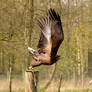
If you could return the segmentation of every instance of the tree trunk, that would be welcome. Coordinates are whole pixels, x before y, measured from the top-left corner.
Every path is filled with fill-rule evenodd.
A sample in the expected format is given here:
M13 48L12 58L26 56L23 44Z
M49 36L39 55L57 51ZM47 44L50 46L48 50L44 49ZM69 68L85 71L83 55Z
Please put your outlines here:
M61 85L62 79L62 75L60 75L60 79L59 83L58 92L60 92Z
M9 70L8 74L9 78L8 76L9 80L9 92L12 92L12 75L11 77L12 73L12 64L11 55L9 55Z
M10 66L9 73L9 92L12 92L12 81L11 76L12 68Z
M34 10L34 1L32 0L27 0L27 5L25 13L25 29L24 33L25 39L25 46L28 46L26 47L31 46L31 38L33 30L33 24ZM28 64L27 62L27 67L29 67L30 63L29 61L31 61L30 54L28 54L27 58Z
M1 70L2 68L2 73L4 73L4 51L1 47L1 63L2 67Z
M33 29L33 24L34 10L34 5L33 0L27 0L27 6L26 4L27 8L26 6L25 17L25 30L24 34L25 38L25 45L30 46L31 41L31 37Z
M56 67L57 63L55 63L55 64L52 75L50 79L45 86L45 88L46 90L51 83L54 77L56 71Z

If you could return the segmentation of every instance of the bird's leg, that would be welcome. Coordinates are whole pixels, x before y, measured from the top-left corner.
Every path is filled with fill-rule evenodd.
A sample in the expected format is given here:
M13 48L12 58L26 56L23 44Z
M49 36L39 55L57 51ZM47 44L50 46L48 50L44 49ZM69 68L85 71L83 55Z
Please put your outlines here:
M38 62L34 61L36 62L32 62L30 67L28 68L32 69L37 66L39 66L43 63L40 61Z
M39 61L39 57L37 56L32 56L34 60L35 59L37 61Z
M31 65L29 68L29 69L33 70L34 69Z

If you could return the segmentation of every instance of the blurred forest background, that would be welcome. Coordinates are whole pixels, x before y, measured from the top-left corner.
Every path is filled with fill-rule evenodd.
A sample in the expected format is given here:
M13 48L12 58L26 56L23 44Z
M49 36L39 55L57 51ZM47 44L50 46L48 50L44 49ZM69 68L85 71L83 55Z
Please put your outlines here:
M0 90L7 90L8 88L8 80L10 71L11 71L12 77L12 84L13 90L24 89L24 77L25 71L31 63L32 59L28 52L27 48L29 46L35 49L38 43L40 32L39 28L37 24L37 19L41 18L41 16L44 16L46 12L50 7L53 8L60 14L63 26L64 34L65 35L64 40L60 48L59 49L58 54L64 57L65 58L60 59L55 65L49 66L43 66L43 65L37 68L40 72L39 79L40 77L40 85L45 86L48 81L50 82L52 81L51 85L47 88L50 90L54 90L58 88L58 86L61 86L62 90L64 88L86 88L84 87L92 88L92 84L88 85L88 83L92 78L92 0L0 0ZM61 85L60 84L60 80L62 80ZM18 86L16 88L16 85L20 85Z

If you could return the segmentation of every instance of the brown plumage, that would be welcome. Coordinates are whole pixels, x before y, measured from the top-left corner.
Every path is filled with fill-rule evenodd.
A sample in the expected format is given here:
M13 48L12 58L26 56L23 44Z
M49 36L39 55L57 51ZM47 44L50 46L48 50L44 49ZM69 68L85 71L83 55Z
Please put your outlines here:
M42 19L38 21L38 24L40 28L41 34L40 39L38 45L37 51L36 51L31 48L29 48L29 52L30 52L32 56L35 60L33 63L32 61L31 68L34 67L38 66L42 64L46 65L50 65L54 63L58 60L60 56L57 55L57 52L60 45L64 39L64 34L63 32L61 20L59 14L55 12L55 10L50 8L47 13L47 16L43 17Z

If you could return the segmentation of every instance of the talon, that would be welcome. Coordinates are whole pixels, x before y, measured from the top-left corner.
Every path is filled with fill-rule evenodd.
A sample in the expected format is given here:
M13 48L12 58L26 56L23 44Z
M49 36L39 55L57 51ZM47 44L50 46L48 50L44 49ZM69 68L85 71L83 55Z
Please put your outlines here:
M37 61L39 61L39 58L35 56L32 57Z
M28 68L33 70L34 68L31 66Z

